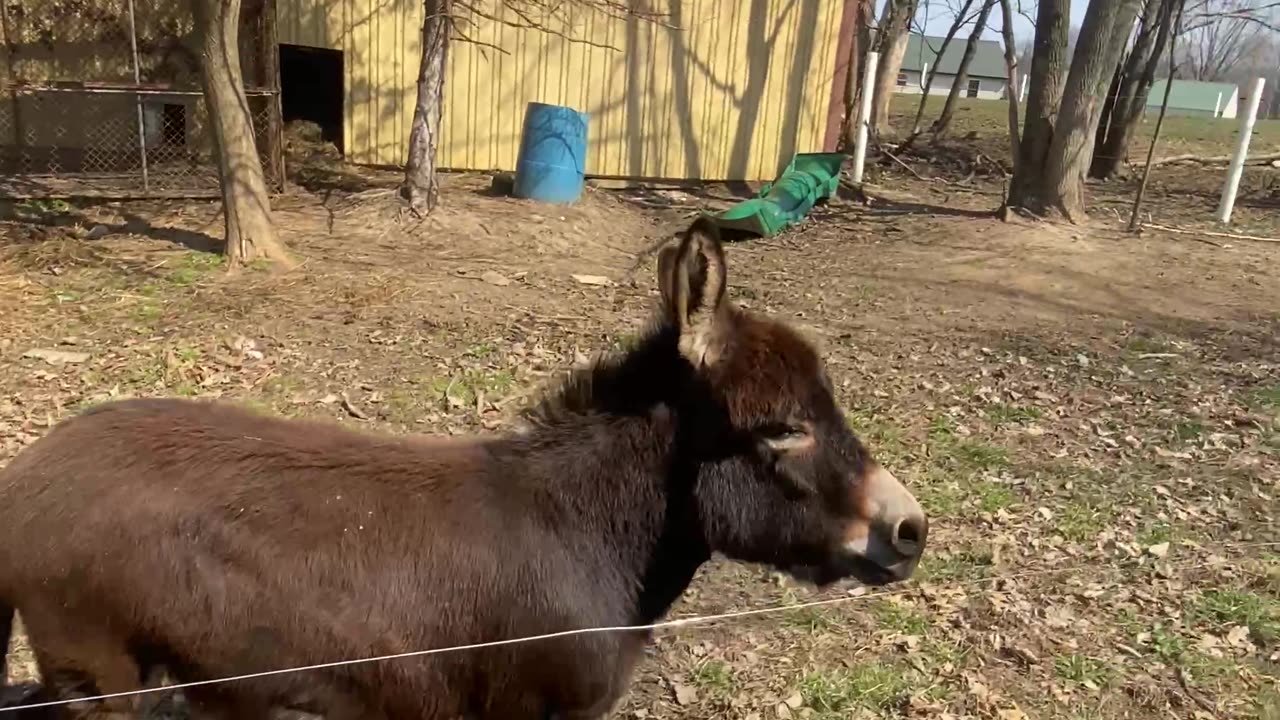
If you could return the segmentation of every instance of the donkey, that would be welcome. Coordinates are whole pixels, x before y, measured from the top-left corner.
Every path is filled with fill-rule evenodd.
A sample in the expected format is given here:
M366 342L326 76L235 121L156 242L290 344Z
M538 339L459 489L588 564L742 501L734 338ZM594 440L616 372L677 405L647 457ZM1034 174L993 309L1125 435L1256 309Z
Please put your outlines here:
M21 613L48 692L62 698L137 690L159 666L184 682L593 627L645 625L662 618L714 551L744 562L766 564L821 586L849 577L874 585L910 577L926 544L927 520L918 502L864 447L843 419L819 356L794 329L736 307L725 298L726 262L717 227L701 218L659 256L660 313L650 329L630 350L575 372L527 412L528 428L517 434L460 439L371 436L323 423L265 417L226 404L170 399L135 399L98 406L58 425L0 472L0 625L7 639L14 610ZM188 688L185 693L195 718L257 719L287 707L337 720L430 718L585 719L606 715L622 696L651 633L623 630L326 668ZM137 696L87 703L95 717L134 717Z

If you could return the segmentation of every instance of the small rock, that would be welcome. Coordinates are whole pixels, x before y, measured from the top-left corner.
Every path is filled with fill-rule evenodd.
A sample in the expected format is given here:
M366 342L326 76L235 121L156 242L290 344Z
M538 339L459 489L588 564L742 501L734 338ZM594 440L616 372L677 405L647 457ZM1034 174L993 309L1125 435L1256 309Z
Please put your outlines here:
M497 286L504 287L511 284L511 280L505 276L494 271L485 271L480 277L485 282Z
M97 224L86 233L86 238L92 240L102 238L109 234L110 230L107 226L101 224Z
M1167 556L1170 548L1170 542L1163 542L1150 546L1146 549L1149 554L1157 558L1163 558Z
M587 275L573 274L572 278L576 281L581 284L596 286L607 286L612 284L608 277L596 275Z
M89 359L89 353L68 351L46 348L37 348L28 351L22 356L26 358L40 359L52 365L58 365L83 363Z
M792 709L798 709L803 706L804 702L803 697L800 692L795 692L784 701L785 704Z
M698 696L696 688L681 684L674 684L673 689L676 701L679 705L686 706L696 701Z

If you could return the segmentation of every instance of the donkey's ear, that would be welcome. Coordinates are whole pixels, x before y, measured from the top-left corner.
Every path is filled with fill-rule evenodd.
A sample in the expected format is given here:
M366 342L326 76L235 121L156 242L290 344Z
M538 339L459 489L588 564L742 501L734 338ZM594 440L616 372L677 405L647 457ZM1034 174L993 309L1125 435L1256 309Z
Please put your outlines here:
M719 354L716 320L726 289L726 264L718 227L710 218L699 217L683 235L678 246L666 249L659 255L659 284L668 318L680 331L680 350L696 366L711 364Z

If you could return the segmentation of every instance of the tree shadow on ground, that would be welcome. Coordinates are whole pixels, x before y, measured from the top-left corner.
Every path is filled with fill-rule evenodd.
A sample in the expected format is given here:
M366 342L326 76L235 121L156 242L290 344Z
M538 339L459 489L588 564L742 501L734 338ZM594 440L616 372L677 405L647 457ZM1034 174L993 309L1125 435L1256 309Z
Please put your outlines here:
M224 250L224 241L198 230L153 225L150 221L136 214L125 211L118 212L122 222L106 222L89 216L83 211L99 203L88 203L79 207L63 206L50 208L9 201L0 202L0 220L51 228L78 229L76 236L90 241L114 234L131 234L174 244L199 252L219 254ZM220 211L207 225L211 225L221 217ZM48 235L41 235L38 239L46 239Z

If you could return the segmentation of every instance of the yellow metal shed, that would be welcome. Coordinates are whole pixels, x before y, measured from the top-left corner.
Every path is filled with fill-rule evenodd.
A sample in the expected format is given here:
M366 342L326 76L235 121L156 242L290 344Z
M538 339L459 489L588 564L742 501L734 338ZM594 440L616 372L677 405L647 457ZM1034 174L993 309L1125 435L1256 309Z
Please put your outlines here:
M594 176L657 179L770 180L794 153L829 149L835 138L843 71L839 40L849 21L847 0L668 0L651 8L667 15L661 23L617 17L565 2L562 17L545 20L554 33L521 26L516 16L502 16L508 23L472 16L458 26L472 42L453 42L449 59L440 165L448 169L514 170L525 104L531 101L567 105L591 114L587 173ZM405 161L420 58L421 0L278 0L279 42L342 51L344 71L343 143L349 160L364 164L399 165Z

